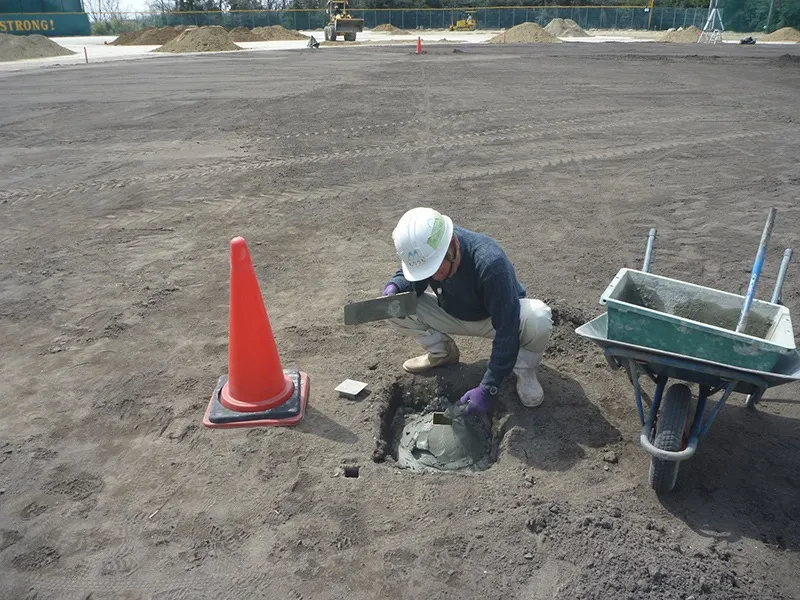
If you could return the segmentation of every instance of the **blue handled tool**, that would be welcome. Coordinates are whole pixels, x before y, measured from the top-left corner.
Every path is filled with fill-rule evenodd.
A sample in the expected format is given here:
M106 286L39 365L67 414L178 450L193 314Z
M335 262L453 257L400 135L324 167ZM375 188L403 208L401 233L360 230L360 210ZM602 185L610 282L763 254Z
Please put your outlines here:
M765 258L768 242L771 235L777 212L777 208L771 207L762 235L757 255L754 263L748 288L738 323L735 331L738 333L744 332L747 323L749 311L755 296L757 286L762 270Z

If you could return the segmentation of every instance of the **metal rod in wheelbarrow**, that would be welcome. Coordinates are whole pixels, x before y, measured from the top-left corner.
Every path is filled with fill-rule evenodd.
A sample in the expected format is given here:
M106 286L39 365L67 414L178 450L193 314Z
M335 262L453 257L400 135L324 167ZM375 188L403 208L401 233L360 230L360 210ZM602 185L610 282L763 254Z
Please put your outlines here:
M735 330L738 333L744 331L746 327L749 313L755 294L765 258L768 242L771 235L777 212L777 208L771 207L769 213L768 217L763 231L755 261L753 267L749 284L738 323Z
M773 304L782 304L782 289L785 281L786 273L793 254L793 250L789 248L784 251L783 258L780 267L774 290L770 302Z
M644 261L642 269L643 272L649 272L652 258L652 254L656 237L656 228L650 228Z

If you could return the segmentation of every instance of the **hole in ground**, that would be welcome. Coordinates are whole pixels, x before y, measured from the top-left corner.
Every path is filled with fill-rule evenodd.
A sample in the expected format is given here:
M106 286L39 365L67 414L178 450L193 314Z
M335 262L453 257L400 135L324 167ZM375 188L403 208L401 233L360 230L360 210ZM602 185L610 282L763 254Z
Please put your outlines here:
M360 467L356 466L350 467L344 467L344 477L349 478L359 478Z
M463 393L458 387L463 386L464 374L455 369L435 378L422 379L412 378L408 383L398 380L384 392L377 446L373 456L374 462L394 461L398 466L416 471L435 471L448 472L464 470L473 471L486 470L496 460L500 442L505 432L505 427L501 422L485 417L466 416L453 418L444 411L455 405ZM447 378L457 382L454 386Z

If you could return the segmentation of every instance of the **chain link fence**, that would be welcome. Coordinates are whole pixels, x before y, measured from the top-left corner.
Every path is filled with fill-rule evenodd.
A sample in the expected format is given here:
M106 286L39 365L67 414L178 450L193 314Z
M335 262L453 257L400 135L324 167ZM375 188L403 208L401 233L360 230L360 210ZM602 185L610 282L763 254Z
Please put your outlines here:
M472 11L478 23L478 30L490 30L505 29L526 22L536 22L545 27L553 18L572 19L585 29L647 29L660 30L694 25L702 29L707 13L707 8L689 8L657 7L651 11L644 7L593 6L589 7L511 7L480 9ZM255 11L140 13L128 14L138 28L169 26L197 26L220 25L227 28L244 27L249 28L280 25L288 29L305 31L322 29L328 21L324 10L284 10L280 11ZM411 9L377 10L351 10L353 16L364 19L364 28L373 28L381 24L390 24L407 31L423 29L446 29L464 15L463 11L446 9Z

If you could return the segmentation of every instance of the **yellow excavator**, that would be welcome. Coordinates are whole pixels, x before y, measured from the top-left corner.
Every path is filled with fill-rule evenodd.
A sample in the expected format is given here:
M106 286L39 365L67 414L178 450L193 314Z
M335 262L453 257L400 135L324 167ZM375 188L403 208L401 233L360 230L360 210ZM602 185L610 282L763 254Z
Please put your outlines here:
M339 36L343 37L345 41L356 41L356 34L363 31L363 19L352 17L348 10L348 0L328 0L327 5L327 13L329 18L329 22L324 29L325 41L336 41Z
M455 24L451 24L449 28L450 31L472 31L476 29L478 24L474 16L475 12L467 11L465 13L465 18L457 20Z

